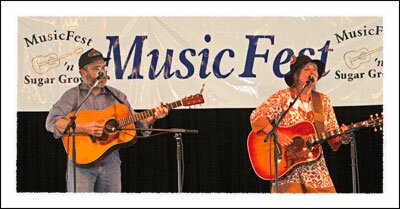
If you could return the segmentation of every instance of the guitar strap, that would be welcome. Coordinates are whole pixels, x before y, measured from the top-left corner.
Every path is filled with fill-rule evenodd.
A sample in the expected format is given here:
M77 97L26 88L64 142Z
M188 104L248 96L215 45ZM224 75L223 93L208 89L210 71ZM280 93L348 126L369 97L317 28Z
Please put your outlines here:
M110 89L106 86L104 86L105 90L109 92L119 103L124 104Z
M119 103L127 105L123 102L122 101L122 100L115 95L107 86L104 86L105 90L109 92ZM134 114L134 110L132 110L128 105L128 108L132 116Z
M318 134L324 131L325 129L324 122L324 118L322 108L322 104L321 97L319 93L315 91L312 91L312 100L314 112L314 125Z
M124 104L121 100L122 99L120 99L106 86L104 86L104 89L110 93L119 103ZM76 105L78 105L78 100L80 93L80 85L79 85L75 88L77 88L77 94Z

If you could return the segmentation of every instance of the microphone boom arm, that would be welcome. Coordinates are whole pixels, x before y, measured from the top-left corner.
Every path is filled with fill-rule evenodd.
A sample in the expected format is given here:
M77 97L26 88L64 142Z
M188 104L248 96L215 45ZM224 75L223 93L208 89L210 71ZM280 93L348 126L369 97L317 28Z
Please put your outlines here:
M196 134L200 131L197 130L185 129L178 128L164 129L144 128L117 128L116 130L120 131L121 130L128 130L145 131L158 131L163 132L180 133Z

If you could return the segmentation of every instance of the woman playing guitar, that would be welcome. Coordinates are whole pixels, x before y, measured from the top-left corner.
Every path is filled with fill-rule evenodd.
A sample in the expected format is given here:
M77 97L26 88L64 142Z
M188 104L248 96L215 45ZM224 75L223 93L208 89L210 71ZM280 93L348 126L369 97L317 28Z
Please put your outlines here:
M321 131L337 129L339 128L336 117L328 96L317 92L313 93L317 82L325 74L325 64L319 60L313 60L307 56L302 55L298 57L293 56L291 60L290 71L285 77L285 81L289 88L277 91L258 107L253 111L250 117L251 127L255 137L265 138L272 128L272 122L280 116L289 106L308 80L315 80L308 85L280 123L280 127L288 127L281 130L278 135L278 142L283 152L278 161L279 172L278 191L286 193L335 192L335 188L328 171L322 151L322 149L319 145L313 146L310 150L306 150L305 141L297 136L314 132L313 123L319 121L319 127L323 126ZM270 169L265 169L260 171L259 176L267 180L272 180L271 176L275 172L273 158L263 151L271 149L273 154L273 139L271 138L265 142L262 140L257 140L256 144L249 144L249 154L256 157L251 157L253 167L256 171L262 164L268 164ZM342 142L348 143L348 140L342 140L337 137L328 140L329 145L334 151L338 150ZM315 110L319 103L320 111ZM273 184L271 193L275 190ZM269 145L269 149L264 147ZM303 122L307 123L299 124ZM348 137L342 137L344 139Z

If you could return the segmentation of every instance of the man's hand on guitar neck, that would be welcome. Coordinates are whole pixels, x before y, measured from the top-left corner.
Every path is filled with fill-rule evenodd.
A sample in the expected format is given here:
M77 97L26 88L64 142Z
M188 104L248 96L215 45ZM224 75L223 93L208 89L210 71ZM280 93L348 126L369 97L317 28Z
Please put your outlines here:
M155 121L155 120L163 118L167 115L168 115L169 110L168 109L163 102L160 102L160 106L155 108L154 116L148 117L147 119L147 123L150 124L154 123Z

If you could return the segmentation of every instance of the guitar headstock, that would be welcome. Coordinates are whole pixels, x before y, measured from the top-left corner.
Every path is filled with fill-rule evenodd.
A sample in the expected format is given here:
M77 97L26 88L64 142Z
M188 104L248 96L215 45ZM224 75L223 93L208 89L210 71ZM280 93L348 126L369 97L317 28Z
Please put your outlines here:
M370 120L369 118L368 123L369 125L367 126L373 126L374 128L375 133L378 129L376 128L379 127L379 130L382 130L383 122L383 111L381 114L375 113L375 115L370 114Z
M76 50L75 48L73 53L77 54L83 52L83 48L81 47L77 47Z
M183 106L189 106L193 105L200 104L204 103L204 99L202 94L195 94L197 95L192 95L181 100Z
M77 54L81 54L79 53L83 52L83 48L82 47L78 47L73 50L64 54L64 57L71 56Z

